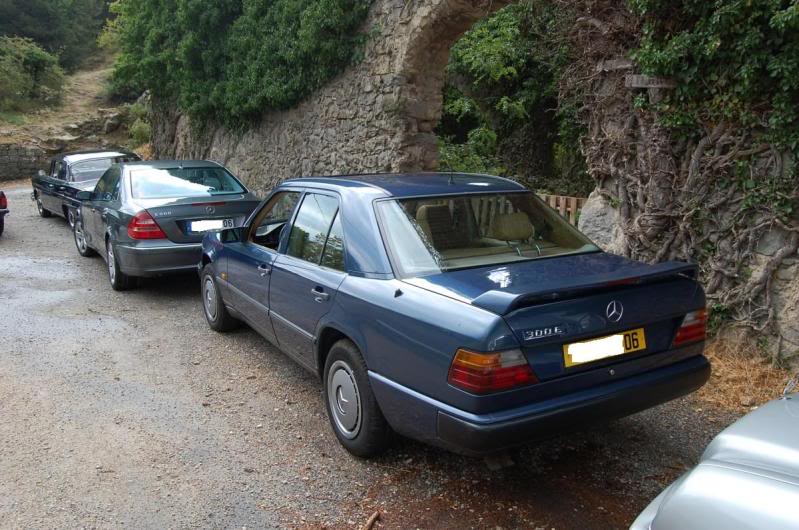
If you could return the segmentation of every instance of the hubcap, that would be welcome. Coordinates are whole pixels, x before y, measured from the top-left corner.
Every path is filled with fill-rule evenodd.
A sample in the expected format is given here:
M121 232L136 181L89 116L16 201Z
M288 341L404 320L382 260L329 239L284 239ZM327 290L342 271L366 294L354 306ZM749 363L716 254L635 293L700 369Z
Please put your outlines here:
M75 216L73 211L69 210L68 212L67 219L70 227L74 227L75 225Z
M85 252L86 248L86 243L85 238L82 232L82 227L79 223L74 226L74 232L76 244L78 248L81 252Z
M352 370L345 361L338 360L331 367L328 374L327 397L333 419L340 433L348 439L352 439L358 435L362 420L362 409L358 387Z
M204 284L204 304L207 315L210 320L214 321L217 316L217 306L215 288L214 281L210 278L206 278Z
M115 283L115 278L116 274L115 267L115 260L112 246L109 242L107 252L108 261L109 277L112 284Z
M37 198L36 203L37 210L39 214L43 213L43 207L40 199L38 199Z

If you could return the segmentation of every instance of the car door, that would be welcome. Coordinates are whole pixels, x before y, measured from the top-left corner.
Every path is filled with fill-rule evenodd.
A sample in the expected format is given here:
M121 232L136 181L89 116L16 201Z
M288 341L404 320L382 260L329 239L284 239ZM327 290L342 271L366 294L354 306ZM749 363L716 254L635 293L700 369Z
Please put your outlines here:
M280 254L273 264L269 295L271 320L281 349L294 356L309 368L315 368L314 339L317 323L330 309L339 286L346 276L344 258L344 240L339 213L339 198L335 195L313 191L304 195Z
M60 193L59 188L64 186L66 175L66 162L62 160L57 160L53 166L51 173L41 180L43 184L41 201L44 208L59 215L62 213L61 208L61 203L58 194Z
M253 215L252 220L240 233L239 241L225 243L221 257L221 266L225 269L227 280L220 281L220 289L225 300L258 332L273 343L277 343L269 314L269 290L272 267L277 256L283 229L289 222L301 195L300 190L283 190L275 193L265 202L264 206Z
M103 175L98 182L92 194L92 200L84 204L82 208L82 215L85 234L90 245L98 250L103 251L105 246L105 238L108 215L110 210L114 208L119 209L121 175L122 171L120 166L112 166Z

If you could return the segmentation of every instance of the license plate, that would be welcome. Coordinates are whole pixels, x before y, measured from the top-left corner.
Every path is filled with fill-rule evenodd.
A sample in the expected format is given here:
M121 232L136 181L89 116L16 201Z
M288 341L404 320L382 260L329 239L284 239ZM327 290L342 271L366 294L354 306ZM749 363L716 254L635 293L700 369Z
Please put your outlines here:
M569 367L642 350L646 348L644 328L638 328L625 332L591 340L563 345L563 351L565 366Z
M214 230L220 230L234 227L234 223L233 219L220 219L216 220L210 220L194 221L189 223L189 228L190 232L202 232Z

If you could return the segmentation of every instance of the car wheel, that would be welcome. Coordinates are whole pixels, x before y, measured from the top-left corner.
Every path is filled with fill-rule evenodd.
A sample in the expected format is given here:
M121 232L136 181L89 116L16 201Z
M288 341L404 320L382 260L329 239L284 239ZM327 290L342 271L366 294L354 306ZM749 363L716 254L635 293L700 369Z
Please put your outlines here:
M0 216L0 235L2 235L4 230L4 216Z
M74 228L76 221L76 216L75 211L71 208L67 208L67 216L66 216L68 224L69 224L70 228Z
M37 197L35 203L36 201L36 206L39 216L43 218L47 218L51 217L52 213L48 210L44 208L42 204L41 199Z
M373 394L368 378L366 364L356 346L350 340L340 340L331 347L326 359L324 373L324 399L329 419L338 440L349 452L358 457L369 457L377 455L385 451L389 445L391 437L391 430L382 413Z
M117 291L122 291L127 290L133 287L135 279L123 273L119 267L118 261L115 255L113 242L107 240L106 247L106 256L110 283L113 289Z
M201 286L204 314L207 322L210 328L216 331L221 332L229 331L239 326L240 322L229 314L219 291L210 265L206 265L203 270L201 276Z
M73 234L76 248L80 255L84 257L90 257L95 255L96 253L93 249L88 246L86 239L82 221L79 220L75 222L73 229Z

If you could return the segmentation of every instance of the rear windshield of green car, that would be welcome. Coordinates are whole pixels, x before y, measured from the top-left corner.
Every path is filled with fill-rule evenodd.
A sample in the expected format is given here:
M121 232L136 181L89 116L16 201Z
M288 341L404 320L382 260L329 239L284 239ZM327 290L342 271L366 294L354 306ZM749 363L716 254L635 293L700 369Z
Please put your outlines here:
M193 197L208 197L225 194L236 194L245 192L243 186L225 169L218 167L195 167L191 168L175 168L161 169L149 168L138 170L134 168L131 172L131 185L133 197L143 199Z

